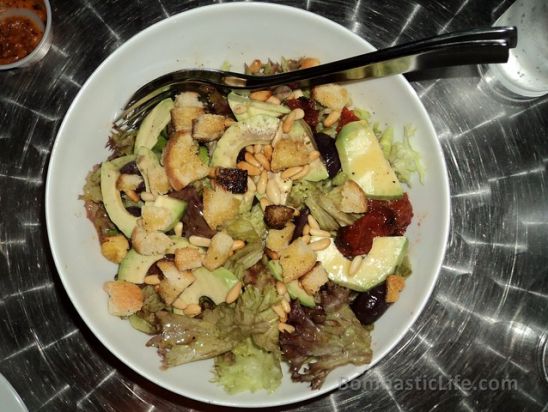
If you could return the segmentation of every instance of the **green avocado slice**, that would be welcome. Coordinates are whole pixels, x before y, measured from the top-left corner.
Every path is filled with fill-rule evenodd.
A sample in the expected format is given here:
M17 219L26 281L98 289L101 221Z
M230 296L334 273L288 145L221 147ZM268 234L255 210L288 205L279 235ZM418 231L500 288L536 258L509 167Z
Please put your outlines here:
M176 307L183 307L190 304L199 304L200 297L205 296L209 298L217 305L224 302L227 294L234 285L238 282L238 278L230 271L223 267L217 268L212 272L202 267L192 270L195 280L190 286L186 288L173 304Z
M278 104L253 100L247 97L231 92L227 97L228 103L237 120L240 121L244 120L256 115L265 115L273 117L280 117L287 114L291 111L288 107Z
M136 154L140 147L145 147L151 149L156 145L159 136L162 130L168 125L171 120L171 111L174 107L174 103L173 100L168 98L159 102L143 120L138 130L134 146L134 151Z

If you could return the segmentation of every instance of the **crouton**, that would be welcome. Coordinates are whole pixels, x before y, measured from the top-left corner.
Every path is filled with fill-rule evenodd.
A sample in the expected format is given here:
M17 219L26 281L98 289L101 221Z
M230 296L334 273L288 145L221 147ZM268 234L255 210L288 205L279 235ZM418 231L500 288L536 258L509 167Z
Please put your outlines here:
M119 263L123 260L126 255L129 248L129 243L125 236L121 235L109 236L104 238L101 244L101 251L104 257L110 261L114 263Z
M265 208L264 215L264 220L268 227L275 229L283 229L288 222L293 218L294 212L293 208L281 205L269 205Z
M108 311L111 315L123 317L131 315L141 309L143 304L144 298L141 290L138 285L123 281L109 281L104 284L103 289L108 295Z
M203 195L203 201L204 205L203 214L206 221L210 227L214 230L236 217L239 211L240 201L234 194L226 191L219 187L217 187L213 190L208 188L204 188Z
M175 250L175 264L178 270L182 271L194 269L202 266L202 253L200 249L193 247L186 247L184 248L179 248Z
M389 303L393 303L399 300L400 293L403 289L405 285L405 278L401 276L397 275L389 275L386 280L386 286L387 290L386 294L385 301Z
M163 231L167 229L172 222L173 217L171 211L167 208L155 206L151 204L145 204L141 209L141 215L144 229L148 231Z
M236 168L217 168L215 177L216 183L223 187L226 190L236 194L242 194L246 193L247 189L247 185L248 171Z
M179 94L175 97L175 101L174 103L175 107L191 107L204 108L204 104L200 101L200 97L199 93L191 91L186 91Z
M312 96L314 100L315 100L323 106L333 110L342 110L343 107L350 104L350 97L348 92L343 86L336 84L331 83L314 87L312 91Z
M280 253L280 264L282 267L283 282L288 283L304 275L312 269L316 263L316 255L315 251L311 249L309 245L304 242L302 238L298 238Z
M341 192L342 200L341 198L340 208L342 212L349 213L365 213L367 210L367 199L365 193L357 183L349 179L343 184Z
M266 247L270 250L276 252L280 252L288 247L293 235L295 229L295 225L290 222L282 229L269 229L266 240Z
M211 242L204 259L203 264L208 270L212 271L219 267L223 265L232 253L233 240L232 237L225 232L219 232L211 238Z
M171 305L184 290L194 282L195 278L191 271L186 271L180 272L176 267L174 263L166 260L157 262L158 267L162 272L165 278L160 281L158 292L166 304Z
M121 191L134 191L144 182L141 176L134 174L120 174L116 182L116 188Z
M199 107L174 107L171 111L171 122L173 129L177 132L191 132L193 128L193 122L200 116L204 113L203 109Z
M275 145L273 150L271 164L271 170L275 172L292 167L305 165L309 163L308 150L304 142L300 140L286 139L280 139Z
M196 140L202 142L208 142L219 139L223 134L225 130L225 117L221 115L211 114L202 114L192 121L192 137Z
M139 223L133 230L131 239L133 248L140 254L145 256L154 255L161 255L165 254L168 248L172 246L172 241L167 235L161 232L155 231L150 232L145 230Z
M176 190L181 190L193 181L198 180L208 175L209 169L201 160L198 156L198 146L193 140L189 133L179 132L172 135L169 140L164 153L164 163L166 172L170 185Z
M316 294L321 287L328 281L328 275L326 271L320 263L318 262L311 271L307 273L299 279L299 281L304 290L309 294L312 295Z

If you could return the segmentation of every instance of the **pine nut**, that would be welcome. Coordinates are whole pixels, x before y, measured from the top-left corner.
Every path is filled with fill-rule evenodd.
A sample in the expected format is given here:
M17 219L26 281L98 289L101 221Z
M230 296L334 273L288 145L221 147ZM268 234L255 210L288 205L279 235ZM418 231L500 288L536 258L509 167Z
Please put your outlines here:
M218 172L218 168L217 167L213 167L209 169L208 175L210 178L214 178L216 177Z
M309 245L312 250L316 251L320 251L325 249L329 247L331 243L331 239L329 238L323 238L323 239L312 242Z
M305 165L301 171L291 177L292 180L296 180L300 179L304 177L308 174L310 170L310 166L309 165Z
M281 104L281 100L277 97L273 95L266 100L266 102L274 104L279 105Z
M261 166L261 165L257 160L253 154L249 152L246 152L245 155L245 161L254 166L260 168Z
M311 228L309 224L305 224L303 228L303 235L308 235L310 234L310 230Z
M260 200L260 204L261 208L263 211L264 212L267 206L269 206L271 204L267 198L266 197L262 197Z
M281 195L280 190L278 186L275 181L271 179L272 180L268 180L266 187L266 195L272 204L276 204L274 205L280 204L281 199Z
M245 247L245 242L242 240L238 240L240 239L233 241L232 249L233 251L241 249L244 247Z
M324 230L311 228L310 231L310 235L324 238L331 237L331 234L327 231Z
M204 237L193 235L192 234L189 238L189 242L194 245L196 246L203 247L209 247L211 242L211 239Z
M265 145L263 149L263 153L269 162L271 161L272 157L273 147L270 145Z
M313 151L308 154L309 162L312 162L317 159L320 158L320 152L316 150Z
M268 175L266 171L264 170L263 170L259 178L259 180L257 184L257 193L261 195L263 195L265 192L268 179Z
M281 178L285 180L286 180L293 177L295 175L299 173L303 170L303 167L301 166L294 166L296 167L291 167L284 170L285 171L281 173Z
M149 275L144 278L144 283L148 285L158 285L160 282L158 275Z
M286 313L280 304L276 304L278 305L273 305L272 308L274 311L283 322L285 322L287 319L287 315Z
M272 92L269 90L260 90L262 91L257 91L249 93L249 98L253 100L258 101L264 102L265 101L270 97L272 96Z
M323 124L326 127L330 127L336 123L340 118L341 114L341 110L334 110L324 119Z
M284 300L282 300L281 303L282 309L287 313L291 312L291 308L288 301Z
M249 175L254 176L260 175L261 171L258 167L254 166L249 163L245 161L242 161L238 162L237 167L242 170L246 170L247 171Z
M254 146L252 145L247 146L245 148L246 152L252 153L253 155L254 151Z
M295 115L296 115L294 110L291 111L291 112L284 117L282 125L282 131L285 133L289 133L291 130L295 120Z
M175 226L174 228L174 232L176 236L181 237L183 232L183 224L180 220Z
M256 153L255 156L255 158L265 170L270 171L270 164L268 160L264 154L262 153Z
M296 330L295 329L293 326L288 324L284 322L280 322L278 325L279 332L285 333L283 332L292 333Z
M270 249L266 248L265 250L265 254L272 260L279 260L280 258L280 257L279 253Z
M248 176L247 185L247 191L251 193L255 193L257 189L253 179L252 178Z
M225 128L227 128L231 126L233 124L237 122L234 119L230 118L225 118L224 123Z
M229 304L234 302L237 300L241 293L242 289L242 284L241 282L237 282L229 291L226 296L225 301L225 302Z
M320 63L319 59L315 58L308 57L306 58L301 59L299 67L300 69L304 69L312 67L318 66Z
M190 304L183 309L184 314L190 317L192 317L196 316L200 314L202 310L199 304Z
M297 99L303 96L305 96L304 95L301 89L294 89L291 96L292 99Z
M151 192L142 192L140 195L141 199L146 202L149 201L154 201L155 199Z
M254 153L257 154L262 152L262 145L260 144L255 144L254 147Z
M124 193L134 202L139 202L141 199L139 195L133 190L125 190Z
M249 72L253 74L258 73L260 70L262 66L262 64L261 60L257 59L255 59L248 67Z
M307 218L308 223L311 229L320 229L319 223L317 221L314 217L313 215L309 214Z
M276 287L277 293L281 296L285 295L287 291L287 289L286 285L282 282L278 281L277 283L276 281Z
M294 119L296 120L300 120L304 118L305 114L304 110L300 108L295 108L297 109L293 109L294 115Z
M359 270L363 262L363 256L357 255L359 256L355 256L351 262L348 272L349 277L350 276L354 276Z

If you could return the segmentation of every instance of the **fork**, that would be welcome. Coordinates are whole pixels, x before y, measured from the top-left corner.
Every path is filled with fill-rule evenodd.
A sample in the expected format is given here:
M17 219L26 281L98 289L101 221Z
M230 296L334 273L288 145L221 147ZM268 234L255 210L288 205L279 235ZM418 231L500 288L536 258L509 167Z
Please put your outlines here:
M517 41L517 29L513 27L489 27L445 34L411 42L308 68L278 74L258 76L213 69L182 69L161 76L145 84L134 93L118 118L114 122L115 127L120 130L132 128L161 100L176 95L187 84L206 84L229 89L257 90L287 84L305 87L333 82L345 82L384 77L397 74L409 73L420 70L472 64L503 63L507 61L510 48L515 48Z

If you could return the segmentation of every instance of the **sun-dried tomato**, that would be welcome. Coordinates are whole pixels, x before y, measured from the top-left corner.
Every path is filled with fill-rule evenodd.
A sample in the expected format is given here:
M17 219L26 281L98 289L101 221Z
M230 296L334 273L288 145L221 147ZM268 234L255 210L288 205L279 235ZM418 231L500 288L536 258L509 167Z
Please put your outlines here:
M373 238L377 236L399 236L404 234L413 217L412 206L406 193L399 199L390 201L376 200L369 200L367 213L351 225L340 228L335 239L335 244L342 254L349 259L353 258L354 256L367 254L370 250L372 246Z
M290 109L300 108L304 111L305 115L303 120L314 130L317 124L318 124L319 112L316 108L314 100L311 99L304 96L302 96L297 99L289 99L285 102Z
M345 107L343 107L339 120L337 128L337 132L339 132L342 128L346 124L351 122L360 120L352 111Z

